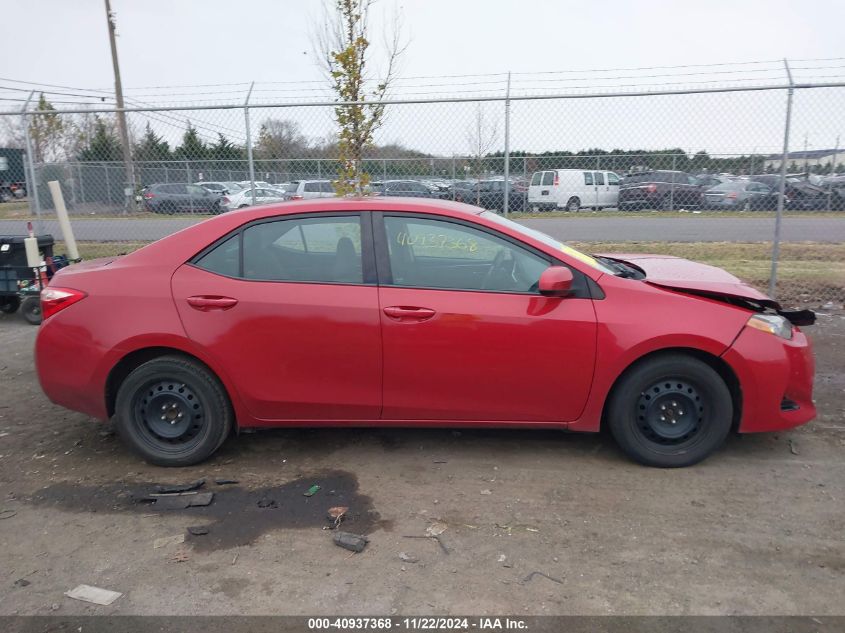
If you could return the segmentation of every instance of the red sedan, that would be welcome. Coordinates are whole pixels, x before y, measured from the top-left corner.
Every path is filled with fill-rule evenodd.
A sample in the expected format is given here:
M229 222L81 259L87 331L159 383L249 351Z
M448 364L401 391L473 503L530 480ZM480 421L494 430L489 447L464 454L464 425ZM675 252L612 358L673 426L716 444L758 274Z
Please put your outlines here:
M100 419L113 418L121 438L151 463L176 466L196 463L212 455L236 428L299 426L482 426L541 427L594 432L606 426L626 453L641 463L663 467L691 466L717 449L731 431L746 433L790 428L813 419L813 358L809 341L796 325L812 324L813 312L785 312L769 298L720 269L669 256L627 255L587 256L537 231L468 205L419 199L373 198L304 201L237 211L210 219L125 256L78 264L59 271L42 294L43 321L36 344L37 369L43 389L53 402Z

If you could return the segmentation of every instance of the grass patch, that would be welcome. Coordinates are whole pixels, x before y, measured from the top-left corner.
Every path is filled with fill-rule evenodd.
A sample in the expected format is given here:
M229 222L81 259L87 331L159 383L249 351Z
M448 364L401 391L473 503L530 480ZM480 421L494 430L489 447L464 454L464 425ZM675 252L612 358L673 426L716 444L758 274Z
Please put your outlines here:
M12 201L0 204L0 219L30 219L29 203L26 201Z

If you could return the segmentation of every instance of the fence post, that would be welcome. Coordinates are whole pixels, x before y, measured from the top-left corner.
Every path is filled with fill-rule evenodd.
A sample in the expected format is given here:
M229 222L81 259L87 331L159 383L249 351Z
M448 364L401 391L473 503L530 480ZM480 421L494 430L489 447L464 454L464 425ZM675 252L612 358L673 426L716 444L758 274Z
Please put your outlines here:
M254 85L254 80L250 86L244 105L245 127L246 134L247 156L251 188L251 199L252 205L256 205L255 180L255 176L252 145L251 138L251 130L250 121L249 102Z
M769 296L774 300L776 291L778 262L779 258L781 227L784 202L786 173L789 150L789 140L794 90L794 84L788 61L784 58L784 63L789 85L787 95L786 116L784 130L784 137L778 197L772 252L772 261L768 292Z
M107 202L109 206L112 204L110 185L109 172L109 168L107 164L102 164L105 172L105 177L107 192Z
M676 163L677 157L673 153L672 160L672 172L670 190L670 211L674 211L674 190L675 180L676 174L674 173L676 170Z
M508 71L505 105L504 161L504 190L503 213L506 218L509 214L509 202L510 184L509 182L510 172L510 99L511 73Z
M78 163L77 168L79 180L80 196L81 204L85 204L86 201L85 198L84 182L83 178L82 165Z
M29 181L27 184L27 195L33 201L36 218L36 227L39 234L44 232L41 219L41 209L36 172L35 170L32 143L29 132L29 126L26 114L31 100L34 95L34 91L31 91L22 109L22 122L24 129L25 140L27 159L29 170Z
M835 177L836 173L836 165L838 157L840 140L840 136L838 135L836 140L836 144L833 155L832 160L830 175ZM833 186L831 185L828 191L827 210L830 211L831 209L831 201Z

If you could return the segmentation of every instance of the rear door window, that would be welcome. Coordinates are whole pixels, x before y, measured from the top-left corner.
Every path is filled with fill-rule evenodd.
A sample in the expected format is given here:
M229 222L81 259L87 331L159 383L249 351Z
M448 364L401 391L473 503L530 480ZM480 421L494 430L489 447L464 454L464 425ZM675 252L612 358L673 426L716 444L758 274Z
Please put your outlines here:
M554 172L550 171L545 171L547 172L543 172L542 179L542 186L552 186L554 183Z
M604 185L604 174L601 172L595 172L595 184L598 185Z
M539 186L541 182L542 174L541 172L535 172L532 177L531 183L531 186Z
M320 192L320 183L316 182L309 182L305 183L304 190L306 192Z

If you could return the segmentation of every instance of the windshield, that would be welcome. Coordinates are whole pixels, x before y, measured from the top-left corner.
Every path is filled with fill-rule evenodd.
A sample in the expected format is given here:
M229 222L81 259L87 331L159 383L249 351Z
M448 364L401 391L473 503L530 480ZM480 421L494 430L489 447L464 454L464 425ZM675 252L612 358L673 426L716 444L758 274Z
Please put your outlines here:
M484 211L480 215L485 218L507 227L516 232L525 236L530 237L559 251L604 273L615 275L615 271L595 258L585 254L560 241L555 239L544 233L517 223L503 217L495 213L488 211Z

